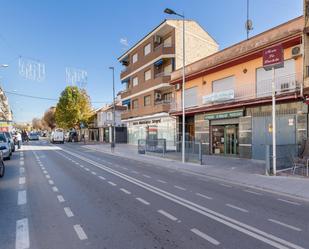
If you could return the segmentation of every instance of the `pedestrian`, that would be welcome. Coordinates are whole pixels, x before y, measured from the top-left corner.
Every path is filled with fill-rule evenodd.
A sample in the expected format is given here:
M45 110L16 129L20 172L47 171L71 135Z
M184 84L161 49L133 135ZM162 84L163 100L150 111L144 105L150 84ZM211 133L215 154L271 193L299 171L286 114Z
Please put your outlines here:
M20 149L21 148L22 138L21 134L19 132L16 134L18 149Z

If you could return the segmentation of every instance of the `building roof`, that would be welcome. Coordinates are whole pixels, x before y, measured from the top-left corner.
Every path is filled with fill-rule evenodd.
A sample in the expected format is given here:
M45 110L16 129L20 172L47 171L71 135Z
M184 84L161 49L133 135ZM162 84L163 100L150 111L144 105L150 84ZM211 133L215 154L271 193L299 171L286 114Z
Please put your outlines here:
M278 43L281 43L285 46L291 46L291 39L299 39L294 43L298 44L301 40L301 36L304 25L304 20L303 15L287 22L254 36L247 40L242 41L197 61L186 66L186 75L187 81L215 71L243 62L246 58L247 60L256 58L262 55L262 52L265 48ZM171 84L181 83L182 69L173 72L171 76Z
M113 109L113 104L109 104L111 105L104 106L100 108L99 107L96 111L96 113L99 112L103 112L107 111L111 109ZM119 111L123 110L126 110L127 108L126 106L118 105L116 103L115 108L115 110L121 110Z

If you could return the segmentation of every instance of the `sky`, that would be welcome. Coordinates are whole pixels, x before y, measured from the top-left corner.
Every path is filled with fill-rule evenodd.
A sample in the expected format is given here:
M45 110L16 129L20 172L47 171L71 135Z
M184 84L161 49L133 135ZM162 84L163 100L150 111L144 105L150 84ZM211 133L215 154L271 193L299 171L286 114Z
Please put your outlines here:
M165 19L171 17L162 12L167 7L184 14L187 18L197 21L219 44L221 49L228 47L246 38L245 24L246 18L246 0L158 0L154 1L140 0L57 0L0 0L0 64L9 64L9 68L0 68L0 84L4 91L40 97L49 99L41 99L29 98L8 94L9 102L16 122L29 122L35 117L41 117L46 109L51 106L55 106L62 90L68 85L65 72L67 68L81 69L87 72L87 84L86 89L93 102L93 107L97 108L112 100L112 72L108 67L115 66L116 93L123 89L119 78L121 66L117 59L121 54ZM250 19L252 19L254 28L250 35L254 35L301 15L303 0L250 0ZM30 79L21 74L19 68L19 57L26 61L30 59L45 65L45 78L41 80Z

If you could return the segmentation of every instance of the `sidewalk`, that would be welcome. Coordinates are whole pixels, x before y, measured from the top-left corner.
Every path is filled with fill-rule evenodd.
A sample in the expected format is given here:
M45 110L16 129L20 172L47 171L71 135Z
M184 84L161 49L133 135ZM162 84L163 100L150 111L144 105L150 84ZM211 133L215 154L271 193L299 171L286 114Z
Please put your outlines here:
M236 158L213 156L204 156L203 160L206 160L206 165L202 165L190 163L183 164L179 161L148 155L142 155L137 153L137 147L132 145L124 144L117 144L113 154L109 144L89 144L83 146L89 149L111 154L140 161L147 163L182 171L197 175L218 179L226 182L264 190L265 191L278 193L292 197L302 199L309 201L309 179L307 178L290 176L264 176L265 164L262 162L253 160Z

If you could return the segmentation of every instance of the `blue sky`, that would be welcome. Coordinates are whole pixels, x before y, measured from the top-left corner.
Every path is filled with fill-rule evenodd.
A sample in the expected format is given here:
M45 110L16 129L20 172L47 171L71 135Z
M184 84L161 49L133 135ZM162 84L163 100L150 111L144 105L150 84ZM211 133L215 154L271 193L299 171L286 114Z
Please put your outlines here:
M121 40L127 40L129 46L133 44L167 17L163 12L166 6L181 12L184 11L187 18L198 21L202 27L210 33L220 45L220 50L246 38L244 23L246 19L246 0L159 0L155 1L139 0L115 0L111 1L99 0L63 0L59 1L49 0L0 0L0 63L9 63L9 68L0 68L0 82L4 90L30 95L57 99L66 85L65 78L65 67L81 68L88 72L88 80L87 91L93 101L109 102L112 98L112 76L108 66L115 66L116 90L118 91L122 89L119 77L121 67L116 58L123 53L126 47ZM254 35L302 14L302 0L251 0L250 7L250 17L253 21L254 30L250 35ZM45 110L52 105L56 105L56 101L42 100L14 96L8 94L9 99L16 121L31 121L33 117L41 117ZM40 60L46 66L46 79L40 82L24 79L18 73L18 56ZM103 104L96 103L93 107L97 107Z

